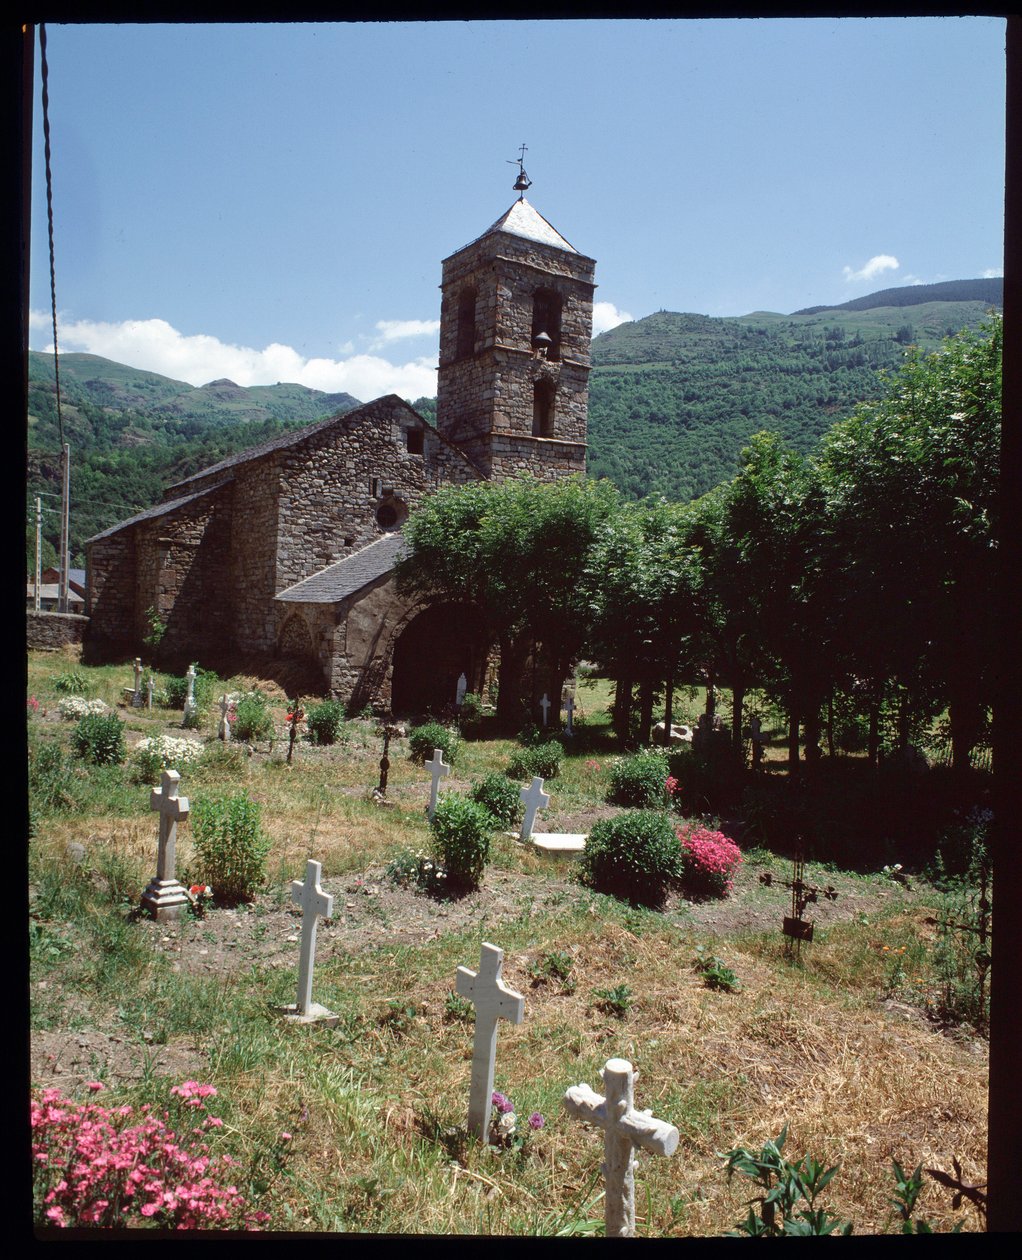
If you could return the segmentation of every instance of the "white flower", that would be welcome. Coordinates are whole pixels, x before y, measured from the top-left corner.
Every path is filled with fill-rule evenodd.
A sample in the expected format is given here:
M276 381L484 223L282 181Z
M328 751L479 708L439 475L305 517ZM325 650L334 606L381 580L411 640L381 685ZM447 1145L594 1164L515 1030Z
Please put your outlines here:
M199 741L165 735L156 737L144 738L135 747L135 753L141 755L150 753L160 757L162 764L166 767L182 764L191 764L198 760L202 753L204 746Z
M99 698L89 700L72 696L61 699L58 704L58 711L65 720L76 721L90 714L102 714L109 711L109 706Z

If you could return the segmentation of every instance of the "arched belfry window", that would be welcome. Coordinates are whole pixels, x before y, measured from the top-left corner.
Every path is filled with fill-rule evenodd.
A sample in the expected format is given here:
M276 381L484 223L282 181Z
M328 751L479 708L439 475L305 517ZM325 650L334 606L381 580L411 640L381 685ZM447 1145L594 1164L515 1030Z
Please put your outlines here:
M550 289L540 289L535 292L533 301L532 338L533 348L537 346L537 338L541 333L550 338L549 343L541 342L546 345L545 357L553 362L560 359L562 304L563 300L560 294Z
M555 403L555 386L553 381L542 379L535 382L534 387L533 412L533 436L540 437L553 437L554 433Z
M460 359L470 357L475 353L476 326L476 307L477 295L475 287L467 287L460 292L458 303L458 324L456 357Z

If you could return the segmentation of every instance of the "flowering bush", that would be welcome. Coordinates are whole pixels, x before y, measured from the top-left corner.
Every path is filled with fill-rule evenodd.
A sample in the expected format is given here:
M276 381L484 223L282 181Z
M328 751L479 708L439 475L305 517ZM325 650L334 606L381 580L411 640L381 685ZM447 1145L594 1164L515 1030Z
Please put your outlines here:
M133 774L139 781L152 782L156 780L163 768L175 768L197 762L203 753L204 745L199 741L165 735L143 738L134 747L131 758Z
M26 702L28 711L33 714L38 712L40 706L38 700L33 696L29 696Z
M62 718L69 721L77 721L89 715L102 715L109 712L109 707L103 700L96 698L87 700L76 696L67 696L59 701L58 710Z
M251 1212L235 1184L222 1185L235 1161L228 1155L213 1157L202 1137L223 1123L208 1112L206 1100L216 1095L214 1086L188 1081L172 1088L170 1109L160 1118L148 1104L135 1111L129 1105L109 1109L93 1102L79 1103L63 1098L57 1089L48 1089L31 1102L34 1207L37 1223L65 1227L158 1227L180 1229L255 1229L270 1219L265 1212ZM87 1087L95 1094L103 1089L101 1082L90 1082Z
M700 897L725 897L732 892L735 875L743 860L737 843L719 831L712 831L695 823L688 823L677 829L682 861L682 886L688 895Z
M526 1131L520 1135L518 1131L518 1120L512 1101L500 1091L494 1091L491 1098L492 1106L489 1137L491 1144L505 1148L512 1148L523 1151L529 1136L545 1126L545 1119L541 1113L534 1111L528 1118Z

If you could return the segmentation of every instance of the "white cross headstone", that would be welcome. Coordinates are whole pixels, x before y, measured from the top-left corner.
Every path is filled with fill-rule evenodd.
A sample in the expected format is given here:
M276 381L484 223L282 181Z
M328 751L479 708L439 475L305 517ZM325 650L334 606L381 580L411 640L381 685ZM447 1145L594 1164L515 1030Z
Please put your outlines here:
M160 823L157 873L143 893L142 904L158 921L177 918L190 901L188 894L176 878L176 831L178 822L187 818L189 811L189 800L178 795L180 773L171 769L163 769L160 787L151 791L150 808L160 813Z
M320 885L321 863L309 859L306 864L305 881L293 881L291 885L291 900L302 908L303 915L296 1009L298 1016L308 1016L312 1009L311 995L317 925L319 917L329 918L332 912L333 900L332 895L324 893Z
M566 734L570 737L573 733L572 722L574 707L573 697L569 695L565 701L566 723Z
M456 705L460 708L468 688L466 675L463 671L457 680L456 689Z
M432 760L425 763L425 768L430 771L432 778L430 800L427 810L428 819L432 821L436 809L440 779L449 776L452 768L444 763L441 749L434 749L434 755Z
M186 721L195 715L197 711L197 704L194 694L194 688L196 677L194 664L190 664L186 673L187 692L183 709L183 716Z
M131 702L133 707L141 708L143 703L141 690L142 684L142 664L140 658L135 658L134 665L134 688Z
M520 839L527 844L532 836L532 831L538 809L548 807L551 797L543 791L543 778L535 775L529 788L522 788L520 792L520 799L525 807L525 812L520 832Z
M543 714L543 727L545 728L548 723L548 712L551 706L551 702L545 692L539 703Z
M563 1105L570 1115L598 1126L604 1129L605 1237L633 1237L635 1232L635 1197L633 1148L637 1146L654 1154L672 1156L679 1144L679 1132L674 1126L652 1117L651 1112L634 1110L634 1084L638 1077L630 1062L615 1058L608 1060L601 1073L606 1089L606 1098L599 1096L586 1084L573 1085L564 1094Z
M222 741L230 742L231 738L231 732L230 723L228 719L228 713L230 706L230 697L226 694L221 696L220 701L220 721L218 731L218 738Z
M147 678L147 708L151 711L153 707L154 681L152 674L150 673Z
M525 999L504 983L501 977L503 951L494 945L483 942L478 973L462 966L458 966L456 982L457 993L473 1002L476 1009L476 1016L467 1129L483 1141L487 1140L492 1101L497 1030L497 1020L501 1017L519 1025L523 1020Z

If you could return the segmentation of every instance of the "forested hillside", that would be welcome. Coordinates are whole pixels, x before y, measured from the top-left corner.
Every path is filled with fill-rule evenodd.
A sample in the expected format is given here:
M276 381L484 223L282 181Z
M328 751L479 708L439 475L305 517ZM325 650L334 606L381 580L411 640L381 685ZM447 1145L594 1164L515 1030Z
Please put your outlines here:
M992 306L1000 306L1001 280L978 280L888 290L836 307L816 307L791 315L763 312L727 319L662 311L595 337L590 385L588 470L591 477L609 477L629 499L654 494L685 502L735 476L741 451L755 432L770 429L801 454L811 451L834 422L849 415L856 404L883 395L882 372L899 369L910 344L933 350L944 337L978 325ZM72 450L71 554L74 565L84 564L83 540L161 499L164 487L232 454L283 432L359 405L349 394L328 394L291 383L244 388L224 379L199 387L83 353L61 355L61 388L64 435ZM60 452L52 356L30 353L27 546L34 555L34 497L45 493L44 537L55 545L59 529ZM411 404L435 423L435 399L418 399Z
M616 328L594 339L590 386L588 474L609 478L631 499L657 493L676 501L700 496L736 473L740 451L754 433L768 428L801 453L808 453L835 421L848 415L856 403L882 396L882 373L900 368L910 344L933 350L943 337L977 326L991 307L983 300L925 302L908 307L891 305L866 309L820 308L790 317L764 311L731 320L664 311Z

